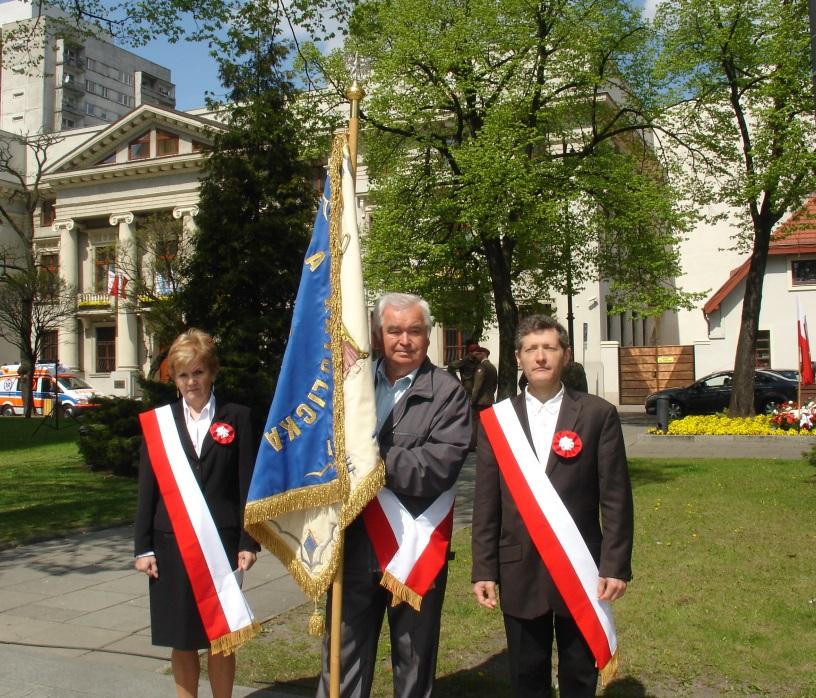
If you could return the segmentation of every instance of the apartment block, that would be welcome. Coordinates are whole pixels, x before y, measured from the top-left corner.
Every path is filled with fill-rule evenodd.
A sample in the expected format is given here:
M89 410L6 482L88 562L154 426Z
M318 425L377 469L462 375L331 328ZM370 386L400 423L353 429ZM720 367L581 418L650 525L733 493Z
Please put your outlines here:
M112 123L143 103L171 109L175 107L175 90L170 70L115 45L110 37L83 32L71 26L70 20L49 9L47 16L38 16L38 6L16 0L0 1L0 36L3 40L0 70L0 129L14 133L32 134L74 129Z

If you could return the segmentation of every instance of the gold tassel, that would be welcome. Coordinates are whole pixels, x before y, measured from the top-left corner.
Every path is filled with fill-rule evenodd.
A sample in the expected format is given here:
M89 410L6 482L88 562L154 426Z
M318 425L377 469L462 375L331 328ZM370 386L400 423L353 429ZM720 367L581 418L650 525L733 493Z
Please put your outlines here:
M323 612L318 607L317 603L315 603L315 608L308 621L308 634L317 637L322 637L325 630L325 617Z
M222 654L226 656L233 654L236 650L261 632L261 627L257 620L253 620L252 624L233 632L224 635L212 641L210 650L214 654Z
M619 668L619 650L616 650L615 654L611 657L610 661L606 664L600 672L600 679L602 688L606 687L610 682L614 680L617 676Z

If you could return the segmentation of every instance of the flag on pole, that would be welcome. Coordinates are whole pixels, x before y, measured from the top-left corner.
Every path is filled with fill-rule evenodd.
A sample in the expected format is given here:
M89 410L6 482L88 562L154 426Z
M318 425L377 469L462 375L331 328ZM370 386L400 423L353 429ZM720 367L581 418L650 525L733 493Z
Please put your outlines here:
M376 413L368 315L363 286L353 181L344 134L335 137L324 191L305 258L287 347L257 458L246 506L245 527L261 544L281 559L306 595L315 600L328 590L338 566L342 532L384 485L384 469L376 439Z
M814 376L810 352L807 326L806 317L803 311L799 297L797 295L797 334L799 351L800 367L800 381L802 385L810 385L814 383Z

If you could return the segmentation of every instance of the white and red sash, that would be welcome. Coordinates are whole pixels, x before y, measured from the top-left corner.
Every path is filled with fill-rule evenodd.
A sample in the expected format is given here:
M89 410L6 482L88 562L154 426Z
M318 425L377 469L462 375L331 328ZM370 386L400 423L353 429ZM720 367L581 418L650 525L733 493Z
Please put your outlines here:
M151 465L170 519L180 552L212 651L228 655L259 632L261 627L255 620L233 572L211 514L185 454L170 405L140 414L140 420Z
M445 564L452 531L455 488L451 488L438 497L419 517L414 518L394 493L384 488L367 506L363 513L364 524L383 573L381 585L392 593L395 605L404 601L419 612L422 599Z
M513 406L508 398L481 413L482 426L489 440L503 476L531 538L567 607L594 655L597 666L607 678L615 672L617 645L616 633L610 603L598 599L599 570L572 517L545 472L546 455L542 454L543 463L539 461L526 436Z

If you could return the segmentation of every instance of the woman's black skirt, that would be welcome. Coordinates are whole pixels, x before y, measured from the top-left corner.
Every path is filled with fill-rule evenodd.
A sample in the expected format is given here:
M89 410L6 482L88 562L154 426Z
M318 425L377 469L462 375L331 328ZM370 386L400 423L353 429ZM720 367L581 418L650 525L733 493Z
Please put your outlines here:
M173 533L155 531L154 540L159 579L150 579L150 607L152 638L152 644L183 650L199 650L209 648L210 644L203 626L193 592ZM219 531L229 560L234 569L237 564L240 529L224 529Z

